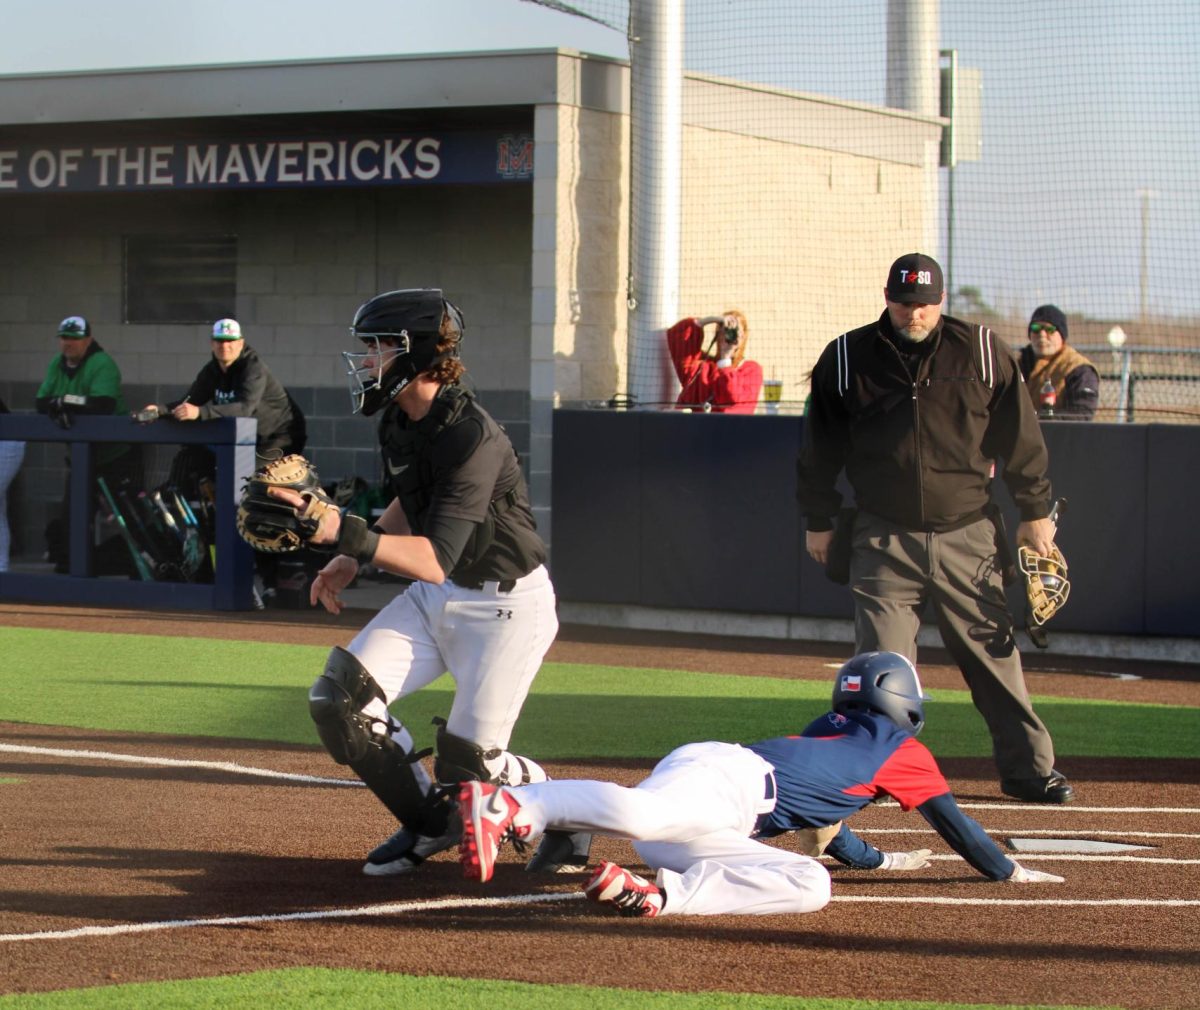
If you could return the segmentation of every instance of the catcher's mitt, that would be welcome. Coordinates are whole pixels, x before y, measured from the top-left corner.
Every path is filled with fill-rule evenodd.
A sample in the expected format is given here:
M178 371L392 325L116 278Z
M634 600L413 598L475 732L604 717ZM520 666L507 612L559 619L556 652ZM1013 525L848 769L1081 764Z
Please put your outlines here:
M1053 547L1050 556L1040 555L1026 545L1018 548L1018 563L1025 580L1031 625L1042 626L1067 603L1070 589L1067 563L1058 547Z
M289 553L306 546L322 529L330 515L339 513L339 509L322 488L315 467L301 455L292 454L264 465L246 480L238 506L236 522L239 535L257 551L268 553ZM304 499L304 505L295 507L268 494L271 487L288 489L300 494Z

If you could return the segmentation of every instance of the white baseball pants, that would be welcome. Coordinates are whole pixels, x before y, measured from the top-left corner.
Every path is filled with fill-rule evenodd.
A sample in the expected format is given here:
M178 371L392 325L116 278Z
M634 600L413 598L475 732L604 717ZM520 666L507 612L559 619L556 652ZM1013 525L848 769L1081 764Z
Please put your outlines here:
M558 628L555 596L548 572L541 565L505 593L494 583L486 583L482 589L468 589L447 581L439 585L418 581L381 610L351 642L347 649L363 663L391 703L426 686L448 671L457 687L445 728L456 735L472 741L485 751L497 748L505 752L489 764L489 771L499 774L512 760L506 749L519 713ZM384 706L376 700L364 709L369 716L385 720ZM412 739L405 731L396 741L411 751Z
M591 780L556 780L512 790L521 807L520 819L532 823L534 838L547 828L599 832L632 840L641 859L658 871L656 881L668 897L662 914L769 914L815 912L830 900L829 872L816 860L751 839L758 816L774 808L774 788L765 784L773 766L753 752L735 744L707 742L684 745L667 755L644 781L632 788Z

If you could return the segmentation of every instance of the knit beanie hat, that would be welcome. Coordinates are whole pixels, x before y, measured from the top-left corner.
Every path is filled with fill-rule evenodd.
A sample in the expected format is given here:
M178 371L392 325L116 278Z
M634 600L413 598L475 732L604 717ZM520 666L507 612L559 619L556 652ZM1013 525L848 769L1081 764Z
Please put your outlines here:
M1068 328L1066 315L1054 304L1046 304L1035 309L1030 319L1030 325L1037 322L1043 322L1051 324L1061 335L1065 342L1068 338Z

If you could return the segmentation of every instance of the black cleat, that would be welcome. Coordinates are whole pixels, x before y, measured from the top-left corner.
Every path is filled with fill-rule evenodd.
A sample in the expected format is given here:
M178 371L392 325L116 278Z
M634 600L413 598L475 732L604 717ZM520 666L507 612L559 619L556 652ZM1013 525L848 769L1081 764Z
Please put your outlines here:
M1066 777L1056 770L1052 770L1049 776L1043 777L1012 779L1001 779L1001 790L1005 795L1028 802L1051 804L1066 804L1073 798L1074 792Z

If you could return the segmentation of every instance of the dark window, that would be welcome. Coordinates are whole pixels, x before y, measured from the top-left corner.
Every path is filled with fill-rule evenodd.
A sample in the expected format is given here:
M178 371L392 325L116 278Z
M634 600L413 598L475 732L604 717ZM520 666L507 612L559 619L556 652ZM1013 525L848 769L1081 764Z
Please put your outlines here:
M235 314L237 241L235 236L188 237L184 236L127 236L124 240L124 321L128 323L203 323Z

